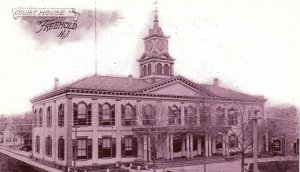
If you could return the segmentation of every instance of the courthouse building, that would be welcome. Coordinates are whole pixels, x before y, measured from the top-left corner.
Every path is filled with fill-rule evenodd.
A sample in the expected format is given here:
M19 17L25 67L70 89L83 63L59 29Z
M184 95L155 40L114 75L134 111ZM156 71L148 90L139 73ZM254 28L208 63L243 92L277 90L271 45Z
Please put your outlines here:
M177 128L189 126L196 126L192 133L186 132L186 136L176 139L174 135L168 136L167 151L166 159L173 159L178 157L213 156L217 155L226 156L237 143L236 136L229 134L225 128L232 127L238 129L239 123L239 106L243 105L248 111L259 110L263 116L265 98L249 95L221 87L218 83L218 79L214 79L212 83L203 84L192 81L183 76L174 76L175 59L168 52L168 37L166 37L159 25L157 14L154 19L153 26L149 31L148 36L144 37L145 51L137 60L139 68L139 78L133 77L90 76L54 89L31 99L33 105L34 121L35 126L33 130L33 156L35 160L60 168L71 167L73 163L73 157L76 157L76 166L91 166L124 162L131 162L137 160L151 161L152 157L143 139L138 138L135 134L134 129L149 125L148 119L156 119L157 111L157 104L163 105L168 110L161 115L168 118L167 125ZM209 120L212 126L216 124L220 129L216 134L212 135L208 131L209 125L201 125ZM157 154L157 158L162 155Z

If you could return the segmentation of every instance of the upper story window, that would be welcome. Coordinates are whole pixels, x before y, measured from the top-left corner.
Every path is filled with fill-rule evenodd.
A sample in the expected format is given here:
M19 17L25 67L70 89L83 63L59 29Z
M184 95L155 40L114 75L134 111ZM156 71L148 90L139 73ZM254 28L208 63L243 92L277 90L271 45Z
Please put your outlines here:
M74 103L73 106L73 114L74 116L73 121L74 125L91 125L91 109L91 104L87 105L83 102L81 102L78 104Z
M33 116L34 120L33 121L34 125L33 123L34 127L37 127L38 123L37 125L38 121L37 118L38 120L37 111L35 108L34 113L34 118Z
M36 136L36 140L34 141L36 141L35 146L36 150L35 148L36 152L36 153L40 153L40 136Z
M154 117L154 109L152 105L145 105L147 106L143 106L143 114L142 121L143 125L154 125L155 120Z
M45 148L45 153L46 155L51 157L52 155L52 140L51 136L47 136L49 137L46 137Z
M179 108L175 105L173 105L173 106L169 108L169 124L174 125L176 125L181 124L181 109Z
M205 106L201 108L200 109L200 124L205 125L211 125L211 112L209 108Z
M48 106L47 110L46 121L47 127L51 127L52 125L52 111L51 106Z
M43 125L43 111L40 107L39 114L39 126L42 127Z
M58 110L58 126L63 127L64 125L64 104L60 104Z
M239 113L237 108L232 107L229 109L228 116L228 125L237 125L238 123L238 115Z
M225 108L219 107L216 109L216 116L215 114L216 118L216 121L217 125L224 125L225 123Z
M185 120L186 124L196 124L197 122L196 113L196 109L191 106L187 107L185 107Z
M170 75L170 72L169 65L165 64L164 67L164 75Z
M121 119L122 117L122 125L134 125L136 120L136 110L135 106L129 105L131 104L127 104L124 106L125 105L121 105L121 110L122 114Z
M58 154L57 154L59 159L64 160L65 145L64 138L60 137L58 140Z
M106 103L102 105L100 103L98 107L99 109L99 125L108 126L116 125L115 124L115 105L111 105L107 103Z
M157 73L158 75L162 75L162 65L163 64L159 63L157 65Z
M148 75L151 75L151 64L148 64Z
M147 74L147 68L145 64L143 67L142 76L146 76Z

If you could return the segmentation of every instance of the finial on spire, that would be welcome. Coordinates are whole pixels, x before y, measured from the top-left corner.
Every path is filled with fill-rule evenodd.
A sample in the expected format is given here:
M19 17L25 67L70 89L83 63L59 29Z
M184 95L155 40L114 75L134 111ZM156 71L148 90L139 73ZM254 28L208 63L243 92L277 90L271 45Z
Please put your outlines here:
M158 19L158 8L157 10L158 1L157 0L153 3L155 6L155 10L154 11L155 15L154 15L156 22Z

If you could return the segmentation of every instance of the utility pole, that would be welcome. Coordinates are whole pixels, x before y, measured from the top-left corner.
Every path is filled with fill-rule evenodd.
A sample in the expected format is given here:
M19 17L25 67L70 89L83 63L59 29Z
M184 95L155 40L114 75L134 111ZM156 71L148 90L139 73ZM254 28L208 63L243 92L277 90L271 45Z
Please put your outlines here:
M261 118L257 116L257 114L259 111L260 110L255 110L254 112L254 116L252 117L253 123L253 165L254 169L253 170L254 172L258 172L258 165L257 161L258 157L257 156L258 152L257 143L257 125L258 119L259 119Z
M76 125L75 123L73 127L75 127L75 143L74 148L75 146L75 151L73 157L73 162L74 160L73 164L73 168L72 172L75 172L76 168L77 154L77 143L78 145L77 139L77 135L78 121L76 121Z

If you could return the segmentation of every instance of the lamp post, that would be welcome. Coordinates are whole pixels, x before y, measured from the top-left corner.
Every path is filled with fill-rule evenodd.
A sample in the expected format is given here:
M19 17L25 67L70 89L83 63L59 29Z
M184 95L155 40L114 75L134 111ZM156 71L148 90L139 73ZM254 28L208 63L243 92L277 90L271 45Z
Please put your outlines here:
M258 152L257 141L257 125L258 119L262 119L258 115L259 110L255 110L252 117L253 123L253 169L254 167L253 171L256 172L258 171L258 166L257 161L258 157L257 156Z

